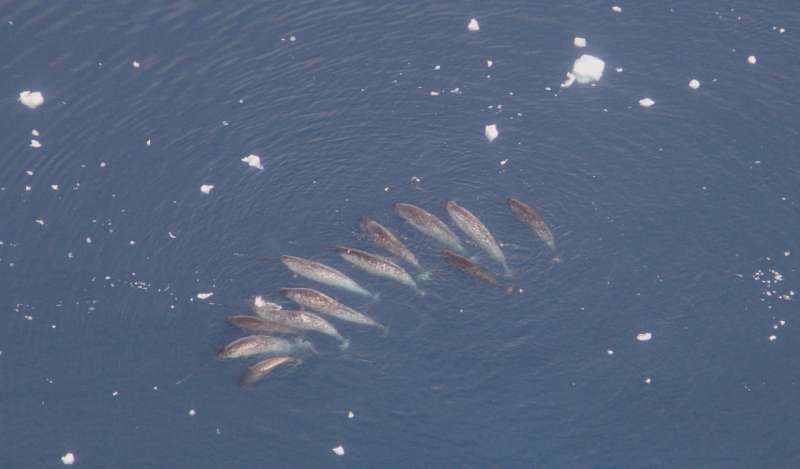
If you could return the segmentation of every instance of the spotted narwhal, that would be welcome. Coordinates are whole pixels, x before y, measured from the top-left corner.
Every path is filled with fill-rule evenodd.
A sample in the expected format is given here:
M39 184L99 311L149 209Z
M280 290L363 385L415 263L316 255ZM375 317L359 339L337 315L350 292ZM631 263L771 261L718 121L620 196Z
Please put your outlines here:
M277 309L266 307L256 307L253 308L259 318L265 321L295 330L317 332L335 338L340 341L341 349L346 349L349 345L349 341L343 337L333 325L323 318L310 312L297 310Z
M223 359L245 358L258 355L288 355L309 352L316 354L317 352L311 343L302 339L291 339L262 335L252 335L240 338L228 344L217 354L218 358Z
M241 385L245 386L254 384L265 377L276 368L283 365L298 365L302 363L302 359L289 356L278 356L263 360L249 367L241 380Z
M385 326L381 325L365 314L357 311L316 290L305 288L285 288L280 290L281 294L298 304L323 314L326 314L341 320L380 328L385 330Z
M506 275L511 275L511 271L508 266L504 255L499 245L492 234L484 224L471 212L454 201L450 201L445 205L448 213L455 224L471 239L477 244L493 259L502 265L505 270Z
M369 240L378 246L386 250L395 256L414 266L416 269L422 269L416 257L390 230L371 218L363 217L360 221L360 227Z
M513 213L518 220L526 224L540 239L546 243L553 253L553 262L561 262L561 257L557 254L555 240L552 232L544 220L534 209L522 202L514 198L508 198L507 203Z
M336 248L337 253L346 261L374 275L390 279L396 281L413 289L420 295L425 295L419 289L415 281L407 271L387 258L373 254L354 248L340 246Z
M453 249L459 252L465 252L457 235L440 219L434 215L416 206L405 203L394 203L393 207L400 217L412 226L424 234L433 238Z
M502 284L496 279L494 275L484 269L473 261L445 249L442 254L448 265L469 275L502 289L508 294L513 293L513 286Z
M338 270L318 262L293 256L285 255L281 257L281 262L290 270L296 274L324 284L343 289L365 296L372 297L375 296L348 276Z

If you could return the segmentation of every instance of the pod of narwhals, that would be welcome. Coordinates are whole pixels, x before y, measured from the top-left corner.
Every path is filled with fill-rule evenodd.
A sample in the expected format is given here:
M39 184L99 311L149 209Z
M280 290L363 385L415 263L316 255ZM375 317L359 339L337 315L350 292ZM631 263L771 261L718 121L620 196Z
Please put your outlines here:
M278 292L300 308L290 310L257 296L253 305L254 315L234 315L227 318L228 323L251 334L229 343L216 355L221 359L268 357L249 367L240 382L244 385L253 384L281 366L298 366L307 357L318 354L313 344L301 336L307 331L327 335L337 340L343 350L349 346L349 342L326 317L386 331L386 327L368 316L315 289L307 288L283 288ZM368 240L394 256L398 261L352 247L338 246L335 251L348 263L373 275L393 280L412 290L418 295L424 295L413 277L399 262L403 261L419 273L423 270L417 258L393 232L373 219L364 217L360 221L361 229ZM466 251L456 233L438 217L414 205L396 202L392 207L403 220L417 230L447 247L441 253L447 265L510 293L514 290L510 284L502 283L488 270L463 255ZM291 272L324 285L376 300L377 296L344 273L332 267L306 258L284 255L279 259ZM446 209L453 223L503 269L503 274L507 277L513 276L500 246L485 225L471 212L454 201L446 203ZM554 262L559 262L553 234L543 219L535 210L519 200L508 198L507 204L516 218L530 228L552 250Z

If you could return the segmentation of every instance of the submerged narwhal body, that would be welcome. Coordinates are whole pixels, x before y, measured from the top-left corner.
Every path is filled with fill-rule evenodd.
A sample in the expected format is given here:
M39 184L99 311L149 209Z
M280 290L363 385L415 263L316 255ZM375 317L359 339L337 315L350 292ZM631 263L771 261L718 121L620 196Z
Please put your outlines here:
M310 342L302 339L291 339L262 335L252 335L237 339L225 346L217 355L219 359L225 359L244 358L259 355L289 355L297 353L305 353L310 352L316 354L316 350Z
M251 385L262 379L270 373L276 368L283 365L298 365L302 363L301 359L288 356L279 356L266 359L255 364L249 367L241 380L241 385Z
M463 253L464 249L458 237L444 222L434 215L416 206L405 203L394 203L393 207L401 218L422 233L435 239L455 250Z
M277 309L266 307L254 307L255 313L263 320L296 330L317 332L335 338L341 342L341 348L344 349L349 346L349 341L343 337L333 325L323 318L315 314L305 311L281 309Z
M513 213L518 220L524 223L543 241L549 246L554 255L553 262L561 262L561 258L557 255L554 237L552 232L542 217L532 208L519 200L512 198L508 198L507 203Z
M512 275L508 266L504 255L499 245L489 230L475 215L465 208L453 201L449 201L446 205L448 213L455 224L471 239L477 244L493 259L502 265L507 275Z
M339 246L336 249L337 253L345 260L358 267L374 275L393 280L410 287L414 289L417 293L422 294L418 288L416 283L409 273L404 269L390 260L386 258L353 248Z
M226 322L245 331L269 334L298 334L302 331L297 328L261 317L245 315L234 315L226 318Z
M369 240L378 246L386 250L395 256L414 266L416 269L422 269L415 255L388 229L376 221L369 218L365 217L360 220L360 227Z
M484 269L474 262L464 257L449 251L445 250L442 254L448 265L469 275L502 289L508 294L512 293L514 287L510 285L505 285L498 282L494 275Z
M366 315L340 303L336 300L316 290L305 288L285 288L280 290L280 293L296 303L302 306L327 315L337 318L341 320L385 329L385 327Z
M365 296L373 297L373 295L348 276L338 270L321 263L307 259L285 255L281 257L281 262L290 270L296 274L324 284L343 289Z

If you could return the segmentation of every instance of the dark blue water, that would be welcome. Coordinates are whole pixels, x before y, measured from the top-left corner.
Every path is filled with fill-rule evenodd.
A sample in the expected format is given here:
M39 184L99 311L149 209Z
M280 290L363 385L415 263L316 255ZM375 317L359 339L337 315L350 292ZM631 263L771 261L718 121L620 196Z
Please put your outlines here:
M5 2L0 9L0 104L3 108L0 186L0 468L61 467L61 455L73 451L78 468L312 467L800 468L797 306L800 163L797 158L800 4L736 1L623 2L620 15L605 1L515 2ZM217 362L215 350L240 335L223 321L261 294L277 300L279 287L315 285L291 276L276 260L282 253L309 257L338 267L381 295L376 303L327 288L322 289L390 326L388 334L337 322L353 344L343 353L326 337L310 336L322 355L246 390L236 384L249 361ZM518 292L510 296L446 268L435 242L409 229L389 208L395 200L418 204L446 219L444 202L455 199L478 215L504 245ZM400 234L432 274L424 300L404 288L357 271L338 259L332 248L341 243L376 251L359 235L358 218L369 214ZM564 263L552 264L546 247L511 216L503 201L513 195L537 208L553 228ZM582 52L602 57L607 67L599 84L558 90L566 71ZM42 90L47 101L34 111L16 101L20 90ZM239 160L250 153L261 155L263 172ZM498 124L499 139L487 143L484 125ZM29 148L32 128L40 132L41 149ZM572 47L576 34L589 40L585 50ZM466 31L470 17L480 20L480 33ZM469 254L495 269L473 244ZM647 110L636 103L645 96L657 103ZM649 343L635 340L643 330L654 334ZM202 183L216 186L209 196L200 192ZM341 458L330 451L341 444L347 452ZM696 91L686 85L694 77L702 83Z

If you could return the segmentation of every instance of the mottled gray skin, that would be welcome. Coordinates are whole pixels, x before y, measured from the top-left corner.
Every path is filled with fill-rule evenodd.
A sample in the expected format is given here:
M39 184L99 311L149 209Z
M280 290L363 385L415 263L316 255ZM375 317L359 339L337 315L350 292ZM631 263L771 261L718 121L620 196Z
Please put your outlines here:
M394 203L393 206L399 216L412 226L424 234L433 238L453 249L459 252L465 252L456 234L442 221L434 215L414 205L403 203Z
M323 318L315 314L304 311L267 308L254 308L257 315L265 320L293 329L316 332L333 337L340 341L343 349L348 347L349 341L342 336L332 324Z
M453 201L449 201L446 205L448 213L455 224L471 239L477 244L493 259L502 265L507 275L511 274L504 255L499 245L487 227L471 212Z
M332 298L318 291L307 288L285 288L280 290L281 294L300 305L318 312L324 314L346 321L375 327L385 329L385 327L378 323L368 316L344 305Z
M289 355L299 352L311 352L316 354L316 351L311 343L302 339L291 339L261 335L252 335L237 339L225 346L226 347L217 354L218 358L223 359L244 358L259 355Z
M302 363L303 360L288 356L279 356L266 359L255 364L249 367L246 372L241 381L241 386L252 385L266 376L274 369L282 365L298 365Z
M260 317L245 315L234 315L226 318L226 322L245 331L251 332L275 334L298 334L302 331L288 325L273 321Z
M507 203L510 208L517 219L525 224L543 241L549 246L554 255L553 262L560 262L561 258L557 255L555 241L552 232L542 217L532 208L519 200L512 198L508 198Z
M414 289L417 293L421 293L415 281L407 271L387 258L369 253L358 249L340 246L336 248L337 253L345 260L358 267L374 275L390 279L410 287Z
M513 286L499 283L495 277L489 272L485 270L477 264L468 259L445 249L442 254L448 265L469 275L502 289L508 294L512 293L513 289Z
M361 229L370 241L394 255L412 265L418 269L422 269L415 255L388 229L379 223L369 218L365 217L360 220Z
M363 288L359 284L343 273L333 268L318 262L293 256L281 256L281 262L290 270L296 274L324 284L343 289L365 296L373 297L372 293Z

